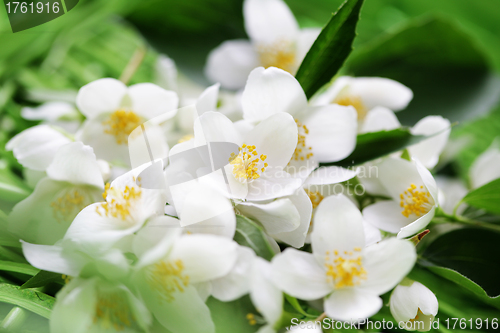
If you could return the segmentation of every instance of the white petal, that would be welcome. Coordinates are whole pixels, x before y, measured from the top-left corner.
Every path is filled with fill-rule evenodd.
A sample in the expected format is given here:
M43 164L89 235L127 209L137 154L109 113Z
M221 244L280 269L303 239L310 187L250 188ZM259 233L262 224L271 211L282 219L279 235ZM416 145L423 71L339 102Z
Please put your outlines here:
M82 87L79 91L77 96L76 103L81 112L88 118L95 118L101 114L115 111L120 108L121 103L127 92L127 88L121 81L110 78L103 78L92 82Z
M156 81L157 81L159 86L167 90L178 91L177 82L178 73L176 65L174 61L166 55L160 54L157 59L155 66Z
M217 107L218 99L220 84L214 84L203 91L203 92L198 99L196 103L196 107L198 116L199 116L206 112L211 111L217 111Z
M461 179L454 178L447 176L438 175L435 178L438 188L439 205L447 214L452 214L455 207L468 192L468 190ZM465 205L461 205L458 209L459 214L463 212ZM500 158L499 161L500 164Z
M379 106L374 108L368 112L363 122L360 132L363 133L382 131L387 131L399 128L401 125L394 112L388 108Z
M245 0L243 11L246 31L254 43L272 44L281 40L294 41L298 33L298 25L291 11L283 0Z
M266 161L270 166L284 168L290 160L294 152L297 145L298 135L297 125L291 116L285 113L279 113L271 116L266 119L253 128L244 138L244 143L255 146L259 156L262 154L267 156Z
M261 177L248 184L248 194L246 195L246 199L252 201L259 201L272 199L280 197L292 195L301 185L301 180L296 178L291 177L291 175L284 171L278 168L272 168L270 165L261 176Z
M351 154L355 147L357 135L357 113L353 107L349 106L331 105L316 107L309 109L310 115L303 121L309 130L309 134L306 137L306 144L312 147L315 159L321 162L329 162L342 160Z
M416 288L412 288L412 286L398 285L394 290L391 295L390 300L390 311L394 318L398 322L405 322L415 318L417 314L419 308L418 306L419 296Z
M158 86L151 83L141 83L130 86L128 89L128 94L132 103L131 107L133 112L147 119L151 119L157 116L165 115L163 114L170 112L174 115L173 111L177 109L179 100L175 92L166 90Z
M301 63L302 61L320 33L322 29L316 28L306 28L299 31L297 42L297 48L296 59L298 63Z
M332 84L323 92L313 97L311 101L311 105L320 106L331 104L339 94L342 91L348 87L354 79L354 78L346 76L341 76L334 80L333 84Z
M52 162L47 169L47 175L54 180L65 181L74 184L89 185L103 189L104 185L100 169L97 163L95 155L92 148L88 146L84 146L81 142L75 142L62 146L56 153Z
M307 236L310 226L312 211L312 205L311 201L308 196L303 189L299 189L297 192L286 198L290 199L296 208L300 216L300 225L293 231L274 234L272 236L280 241L288 244L296 248L304 247L305 240Z
M243 88L250 72L255 68L259 66L258 58L253 46L249 41L243 40L231 40L223 43L215 49L210 52L205 70L206 76L213 82L218 82L224 87L228 89L238 89Z
M163 129L159 126L153 123L148 121L141 126L134 129L128 137L128 151L130 158L130 164L132 168L136 168L146 163L152 162L156 160L166 160L169 153L169 149Z
M206 144L206 142L230 142L241 146L242 140L241 135L240 135L232 122L227 117L220 113L210 111L205 113L195 120L194 128L195 146L200 146Z
M28 168L36 170L43 171L47 168L52 161L58 149L62 146L71 142L71 140L58 131L47 125L39 125L30 128L14 136L6 145L6 150L12 150L19 163Z
M489 148L478 157L476 159L472 165L469 172L469 176L472 188L477 188L482 186L486 184L495 179L500 178L500 168L497 166L500 165L500 150L498 147L498 143L496 140Z
M356 322L365 318L367 318L377 313L382 306L382 299L375 294L363 291L356 288L346 288L344 289L337 290L326 299L324 304L325 312L329 318L345 321L351 321Z
M435 214L436 207L432 207L430 211L421 217L401 229L397 236L399 238L404 238L409 237L414 235L426 227L430 222L434 216Z
M331 166L327 167L322 167L315 170L307 179L304 185L314 185L333 184L343 182L356 177L358 172L356 171L335 166Z
M411 133L414 135L419 135L428 136L440 133L428 139L422 141L415 145L409 147L408 149L412 157L417 158L426 168L433 168L438 162L439 156L446 146L451 129L451 125L448 119L446 119L440 116L429 116L420 120L415 126L411 128Z
M182 260L185 274L190 277L190 283L197 283L221 277L227 274L235 264L237 257L237 244L231 240L223 237L208 235L192 234L194 235L184 235L176 242L169 256L169 260Z
M400 158L385 158L378 166L380 180L392 198L399 203L400 199L400 195L403 194L413 183L418 189L421 186L425 185L414 163Z
M419 162L421 161L415 160L415 165L418 172L425 186L433 199L434 203L438 203L438 190L436 182L432 175L430 171Z
M414 216L406 217L402 214L403 208L400 207L400 204L394 201L379 201L363 209L363 215L366 221L377 228L392 233L398 233L401 229L414 222L415 221Z
M416 260L416 253L415 246L410 241L391 238L365 248L363 265L367 273L367 280L362 283L359 287L368 292L378 295L380 295L390 290L395 286L411 271Z
M235 265L227 275L212 281L212 296L217 299L226 302L232 301L237 299L248 293L250 289L250 277L253 261L255 257L255 254L252 249L244 246L239 246L237 250L238 252L238 257Z
M434 293L424 285L420 283L415 281L411 288L416 289L416 292L419 297L418 306L423 314L436 316L438 312L438 301Z
M300 216L298 211L290 199L278 199L269 203L257 204L259 203L244 202L238 205L237 208L241 213L260 222L268 233L273 234L294 231L300 224Z
M288 294L304 300L314 300L323 297L332 291L332 287L327 282L326 274L323 268L318 263L312 254L290 248L287 248L283 253L275 256L272 261L272 279L276 286Z
M38 107L33 108L29 107L23 107L21 110L21 115L24 119L33 120L44 120L50 122L54 122L63 117L68 117L77 116L78 114L74 106L70 103L64 102L54 101L56 102L48 102L43 104Z
M364 220L363 227L364 225L365 239L366 246L369 246L378 242L382 240L382 236L380 230L375 227L369 223L365 221Z
M261 258L256 257L252 265L251 280L251 291L250 295L253 303L256 308L264 317L268 323L272 326L279 320L283 311L283 294L272 282L272 268L270 263Z
M351 251L356 247L363 248L365 245L365 238L363 224L363 218L358 208L345 196L340 194L330 196L324 199L319 205L314 213L313 228L311 235L311 241L314 255L320 264L324 263L327 252L331 252L337 250L338 252Z
M61 246L53 245L43 245L31 244L26 242L22 242L23 254L30 264L40 269L67 275L70 276L78 276L85 263L86 263L83 257L80 258L66 254Z
M413 98L413 93L409 88L396 81L385 78L371 77L359 77L354 79L353 79L349 86L349 94L361 97L364 105L369 110L378 106L382 106L390 109L394 111L398 111L404 109Z
M242 100L243 116L246 121L253 122L259 122L276 113L283 112L289 113L293 116L297 115L307 107L307 99L303 90L298 81L289 73L280 69L272 67L266 69L260 67L253 70L250 74L242 96ZM277 0L271 0L270 2Z

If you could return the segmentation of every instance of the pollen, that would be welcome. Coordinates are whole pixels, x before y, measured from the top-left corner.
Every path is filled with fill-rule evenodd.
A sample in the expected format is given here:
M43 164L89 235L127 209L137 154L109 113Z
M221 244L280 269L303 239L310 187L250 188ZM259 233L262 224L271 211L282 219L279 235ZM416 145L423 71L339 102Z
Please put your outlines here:
M127 328L132 326L135 321L134 316L125 297L119 293L99 292L97 295L97 301L95 307L94 324L99 324L104 329L113 329L116 331L123 331Z
M356 109L358 116L358 120L361 120L365 118L368 110L367 109L362 100L359 96L355 96L347 94L341 94L341 95L335 98L332 102L332 103L344 106L352 106Z
M110 187L109 183L107 183L103 194L103 198L107 201L106 202L101 203L96 207L96 211L100 216L104 216L123 219L121 220L126 220L128 216L130 216L132 208L134 204L141 196L141 190L135 187L125 186L124 190L122 191L113 187Z
M53 211L53 215L55 219L59 222L71 221L76 215L79 212L87 205L87 201L78 189L67 191L67 192L55 199L50 205Z
M180 292L184 292L185 288L189 286L189 276L184 273L184 265L181 259L167 262L163 261L156 264L152 265L150 271L149 269L147 280L151 287L158 291L162 298L168 302L171 302L175 300L175 293Z
M295 120L298 130L298 139L296 148L292 157L292 161L303 161L308 160L314 155L311 151L312 147L307 146L306 141L307 135L309 134L309 130L306 125L301 124L298 120Z
M271 45L258 45L257 50L259 57L260 63L264 68L275 67L279 68L293 74L296 69L296 63L295 48L293 44L289 42L285 41L279 41Z
M104 127L104 133L109 134L114 136L117 144L126 144L128 140L128 136L132 133L133 130L142 124L142 120L140 116L131 111L122 110L118 110L113 113L102 123Z
M419 217L429 212L432 207L431 199L430 194L427 190L422 187L418 190L416 184L411 184L404 193L400 194L400 207L403 208L402 213L403 216L408 217L413 214Z
M325 263L326 275L328 283L331 283L336 288L352 287L358 285L367 278L367 273L363 266L362 260L362 256L355 256L352 251L344 251L344 256L338 254L339 250L333 250L334 256L330 258L330 251L326 252ZM354 252L360 252L360 248L354 248Z
M246 316L247 321L248 319L249 324L253 326L257 324L257 322L255 318L255 315L252 313L248 313Z
M255 146L243 144L239 151L238 155L232 152L229 161L233 168L232 172L236 179L237 179L241 182L250 182L256 179L260 178L261 174L265 171L268 166L268 163L263 162L267 159L267 155L259 154L258 153Z
M321 203L324 198L324 196L318 191L309 191L308 189L304 189L306 193L310 199L311 200L313 209L315 209Z
M178 141L178 143L181 143L186 142L194 138L194 136L190 134L189 134L182 136Z

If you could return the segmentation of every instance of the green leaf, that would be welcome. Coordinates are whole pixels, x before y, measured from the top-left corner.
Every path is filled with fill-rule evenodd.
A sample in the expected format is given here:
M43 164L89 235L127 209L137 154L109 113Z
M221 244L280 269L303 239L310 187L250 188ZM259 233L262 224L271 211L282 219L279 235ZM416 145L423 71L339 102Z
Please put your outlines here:
M453 121L460 121L473 118L480 114L488 113L496 103L500 88L500 79L490 73L488 60L482 50L477 46L475 41L454 22L440 17L428 17L412 21L394 32L385 35L355 50L346 64L347 73L357 76L375 76L386 77L401 82L413 90L415 96L407 109L398 113L398 117L403 124L412 125L424 116L438 114Z
M352 50L352 44L356 35L355 31L363 1L364 0L346 0L323 29L302 62L297 72L296 77L309 98L324 85L330 81L340 69Z
M500 178L488 183L468 193L462 200L464 202L474 207L484 209L492 213L500 214Z
M264 231L259 225L245 216L237 215L237 221L236 230L235 234L234 239L237 243L241 245L246 246L254 250L257 255L267 260L269 260L274 256L274 252L271 247L271 246L266 238Z
M53 283L64 284L64 281L61 274L40 270L39 272L27 281L21 286L21 289L32 288L36 288L45 286L50 283Z
M320 315L318 314L310 314L305 311L302 307L299 302L296 298L291 296L287 294L283 294L285 295L285 298L296 311L302 315L309 318L316 318Z
M422 264L437 274L456 282L476 293L496 297L500 296L500 286L496 272L500 272L500 248L498 245L500 242L500 233L493 232L485 229L463 228L446 233L440 236L427 246L422 256Z
M250 325L246 317L250 313L256 314L257 313L250 300L249 296L245 296L237 300L230 302L223 302L211 297L207 300L207 306L210 308L211 316L216 327L216 333L234 333L236 328L238 333L253 333L258 329L254 326Z
M10 202L16 202L20 201L25 198L30 194L30 190L28 188L20 178L15 175L8 169L5 167L0 169L0 200L4 200Z
M18 286L2 283L0 286L0 302L3 302L11 304L24 308L41 316L46 318L50 318L50 314L54 304L55 300L54 298L43 293L28 289L22 289Z
M38 274L40 270L34 267L29 264L15 262L7 261L0 260L0 271L6 271L20 273L28 275L34 276Z
M363 163L404 149L409 146L413 145L427 138L426 136L412 135L407 128L400 128L389 131L382 131L362 134L358 135L356 147L352 154L343 160L336 162L324 163L320 164L324 166L334 165L346 167Z

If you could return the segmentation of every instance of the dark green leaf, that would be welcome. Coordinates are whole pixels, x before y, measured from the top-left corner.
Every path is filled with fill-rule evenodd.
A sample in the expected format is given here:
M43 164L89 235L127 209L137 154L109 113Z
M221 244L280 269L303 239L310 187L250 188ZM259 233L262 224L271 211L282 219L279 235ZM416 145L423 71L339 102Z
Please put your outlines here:
M453 22L442 18L431 17L414 21L393 33L386 35L363 47L358 47L346 63L348 73L358 76L377 76L390 78L405 84L414 91L414 98L407 109L397 114L403 124L412 125L424 116L439 114L453 121L461 121L488 112L495 105L500 88L500 80L489 72L489 64L485 55L472 38Z
M500 214L500 179L496 179L468 193L462 200L464 202L474 207L483 209L492 213Z
M422 263L435 273L458 283L476 293L481 293L481 287L484 293L492 297L496 297L500 295L500 286L496 272L500 272L500 248L498 245L500 242L500 233L493 232L485 229L465 228L452 231L442 235L437 238L427 247L422 255L423 259Z
M21 289L30 288L36 288L45 286L50 283L55 283L62 284L65 282L64 281L61 274L59 274L51 272L41 270L35 275L21 286Z
M40 270L34 267L29 264L7 261L0 260L0 271L6 271L20 273L33 276L37 275Z
M234 239L237 243L241 245L246 246L254 250L257 255L267 260L269 260L274 256L274 252L266 238L265 234L263 230L258 224L244 216L237 215L237 222L236 231Z
M0 302L3 302L11 304L24 308L41 316L46 318L50 318L50 314L54 304L55 300L54 298L43 293L28 289L22 289L18 286L2 283L4 284L0 284Z
M302 307L299 302L296 298L291 296L287 294L285 294L285 298L292 307L302 315L309 318L316 318L320 315L318 314L310 314L305 311Z
M332 78L340 69L352 50L352 44L356 35L355 31L363 1L364 0L347 0L332 17L326 26L325 26L305 57L297 72L296 76L307 96L309 98L324 85L329 82Z
M335 165L346 167L363 163L389 154L395 152L400 151L427 138L426 136L419 136L412 135L408 129L405 128L395 129L396 130L367 133L358 135L356 147L352 154L343 160L337 162L323 163L324 166Z
M216 327L216 333L233 333L236 331L239 333L253 333L258 329L254 326L250 325L246 316L250 313L256 315L257 313L251 302L249 297L246 296L231 302L223 302L211 297L207 300L207 305L210 309L212 318Z

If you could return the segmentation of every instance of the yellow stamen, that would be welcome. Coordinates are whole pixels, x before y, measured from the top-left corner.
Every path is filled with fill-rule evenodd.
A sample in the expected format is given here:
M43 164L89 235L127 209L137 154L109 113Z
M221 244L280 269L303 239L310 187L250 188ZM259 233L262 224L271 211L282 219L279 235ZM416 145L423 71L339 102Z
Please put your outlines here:
M412 213L419 217L429 212L432 207L430 200L430 193L425 189L421 186L421 191L417 190L417 186L415 184L411 184L404 193L400 194L400 207L403 207L402 216L409 217Z
M250 182L256 179L260 178L261 174L264 172L268 165L267 163L263 163L267 156L262 154L259 157L255 146L243 144L240 150L238 155L232 152L229 161L233 168L232 173L239 181L244 182Z
M295 120L298 130L298 139L296 148L292 157L291 163L293 161L299 161L309 160L314 154L311 152L307 152L308 150L312 150L312 147L308 147L306 144L306 138L309 133L309 130L306 125L301 124L298 120Z
M296 69L296 65L295 48L293 44L289 42L284 41L280 41L271 45L258 45L257 50L258 54L261 65L266 68L272 67L276 67L286 71L293 74Z
M189 276L183 273L184 267L182 260L166 262L162 261L156 264L152 265L150 271L149 269L147 280L151 287L158 291L164 300L171 302L175 300L175 292L184 292L186 287L189 285Z
M345 256L338 255L338 251L334 249L334 258L329 258L330 252L326 252L325 263L327 282L332 283L335 288L353 287L360 284L362 280L366 280L367 276L367 273L363 267L362 262L362 256L353 257L353 252L344 251ZM361 248L354 248L354 251L360 252Z
M123 191L110 187L109 183L107 183L102 197L107 201L96 206L96 211L100 216L104 215L108 217L119 218L124 220L130 215L134 202L141 197L141 190L134 187L130 187L127 185Z
M95 306L94 323L99 323L102 328L107 329L113 329L117 331L123 331L128 327L132 327L133 323L136 321L125 296L115 292L111 293L107 292L99 292L97 295L97 301Z
M341 92L340 96L337 96L332 102L332 103L344 106L353 106L356 110L358 114L358 120L360 120L364 119L368 111L366 107L363 103L361 98L357 96L350 95L346 93L342 94Z
M117 143L120 144L126 144L128 141L128 137L133 130L142 124L142 119L138 115L131 111L118 110L113 113L102 123L104 127L104 132L114 136Z
M50 205L53 211L53 215L58 222L69 222L85 207L90 203L85 198L77 188L72 190L68 191L61 196L55 199Z
M178 143L182 143L190 140L194 138L194 136L190 134L186 135L185 135L178 140Z

